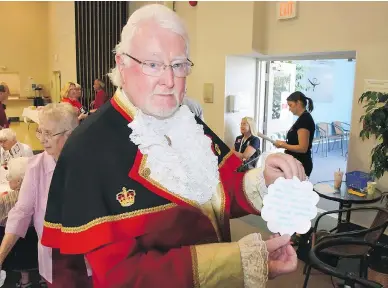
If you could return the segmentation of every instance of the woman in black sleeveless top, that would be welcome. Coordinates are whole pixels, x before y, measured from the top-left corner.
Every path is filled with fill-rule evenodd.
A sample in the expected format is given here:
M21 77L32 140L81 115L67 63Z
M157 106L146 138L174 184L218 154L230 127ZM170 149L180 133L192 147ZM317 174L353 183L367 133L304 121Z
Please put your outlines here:
M312 143L315 132L315 123L310 113L314 108L312 99L305 96L302 92L296 91L287 98L289 109L293 114L299 117L288 132L287 135L287 141L276 141L275 146L278 148L286 148L285 153L291 155L302 163L305 170L306 175L310 177L313 167L311 153Z

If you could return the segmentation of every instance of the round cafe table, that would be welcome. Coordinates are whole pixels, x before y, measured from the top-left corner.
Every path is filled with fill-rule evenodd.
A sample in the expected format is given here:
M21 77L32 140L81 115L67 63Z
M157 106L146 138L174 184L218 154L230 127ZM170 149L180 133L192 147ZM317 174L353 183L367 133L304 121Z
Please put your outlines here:
M352 204L365 204L374 203L380 201L382 197L382 192L376 188L375 193L371 195L366 193L365 196L359 196L352 194L348 193L349 186L348 188L345 181L343 181L340 189L336 189L335 193L328 193L322 190L322 186L317 184L326 184L334 188L334 181L323 181L317 183L314 187L314 191L321 197L332 201L339 202L339 210L346 208L351 208ZM341 223L346 223L350 223L351 211L347 211L346 214L346 221L344 222L342 220L342 215L341 211L338 215L338 224L337 229Z

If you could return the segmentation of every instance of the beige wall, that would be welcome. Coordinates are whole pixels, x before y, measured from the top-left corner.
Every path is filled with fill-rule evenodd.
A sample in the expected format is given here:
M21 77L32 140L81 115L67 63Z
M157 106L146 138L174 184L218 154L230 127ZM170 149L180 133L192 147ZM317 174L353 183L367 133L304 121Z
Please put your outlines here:
M47 15L48 7L47 2L0 2L1 23L0 28L1 41L0 48L0 66L5 66L8 68L3 72L10 72L19 73L20 77L20 92L21 96L25 97L34 95L35 93L26 91L30 85L29 77L32 77L37 84L42 84L47 88L49 83L47 76L48 62L47 56L48 48L47 34L48 30L47 21Z
M370 151L376 141L361 141L359 137L360 127L358 121L364 111L357 101L364 89L364 79L388 79L388 34L386 30L388 23L387 13L388 9L388 2L298 2L298 18L294 20L276 21L276 2L267 2L266 35L267 39L265 53L270 55L285 54L297 54L307 52L320 52L353 50L357 51L354 97L352 115L352 124L348 163L348 170L367 170L370 163ZM388 189L388 175L386 174L380 185ZM260 31L260 26L254 29ZM255 37L260 33L254 33Z
M76 81L76 60L75 37L74 8L74 2L0 2L0 9L2 16L2 25L0 25L0 34L4 40L0 46L0 66L7 66L6 72L15 72L20 74L21 87L21 96L31 96L35 93L26 91L30 84L29 77L33 78L35 83L44 85L45 91L45 95L50 95L51 79L52 71L59 70L62 75L62 84L66 81Z
M186 2L176 2L176 12L183 17L189 29L192 53L190 57L195 64L193 72L189 77L188 84L188 94L194 98L198 99L203 105L205 118L210 127L219 135L223 138L224 132L225 83L225 64L227 55L250 53L252 44L253 10L253 2L199 2L196 7L192 7ZM214 103L207 103L203 104L202 96L204 83L214 83Z
M77 81L76 66L76 50L75 27L75 13L74 2L48 2L48 56L47 54L48 63L47 76L51 84L52 71L61 71L61 83L62 87L67 81ZM56 101L60 99L52 99Z

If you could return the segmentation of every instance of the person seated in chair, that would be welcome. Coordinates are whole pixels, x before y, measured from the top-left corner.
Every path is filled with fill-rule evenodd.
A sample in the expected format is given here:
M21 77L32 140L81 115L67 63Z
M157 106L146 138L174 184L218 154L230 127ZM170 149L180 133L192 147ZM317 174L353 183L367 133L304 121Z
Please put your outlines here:
M16 137L16 133L10 128L0 130L0 147L1 145L0 152L1 150L0 157L0 161L1 165L6 166L10 159L14 158L23 157L29 157L33 155L33 151L32 151L31 147L26 144L18 142Z
M240 127L241 135L236 138L233 150L233 153L242 160L249 164L247 165L247 169L252 169L256 167L257 160L252 161L260 155L260 140L257 136L256 127L255 129L254 119L250 117L244 117L241 122Z
M38 269L38 254L37 249L38 239L34 227L30 225L24 238L19 240L11 251L5 262L1 266L1 261L0 263L1 269L12 271L17 271L21 273L21 277L16 287L25 288L32 288L32 283L29 276L29 270ZM2 240L5 234L5 228L9 212L15 205L18 199L20 189L26 170L27 165L29 158L26 157L12 158L9 163L9 168L7 178L9 189L6 191L0 191L0 240Z

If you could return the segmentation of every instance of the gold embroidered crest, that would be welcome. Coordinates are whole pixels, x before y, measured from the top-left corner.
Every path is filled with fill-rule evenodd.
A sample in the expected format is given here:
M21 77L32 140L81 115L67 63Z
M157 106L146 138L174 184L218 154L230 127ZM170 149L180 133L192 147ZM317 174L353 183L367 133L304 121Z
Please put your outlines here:
M123 187L121 193L120 191L117 195L116 193L116 200L120 203L122 207L128 207L134 204L135 202L135 198L136 194L135 190L125 189L127 188Z

